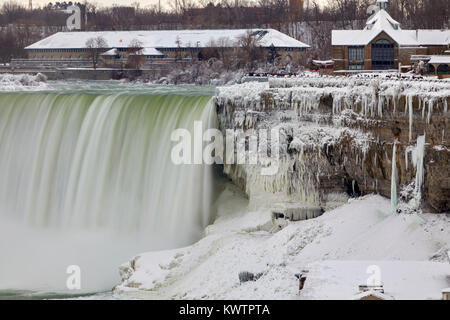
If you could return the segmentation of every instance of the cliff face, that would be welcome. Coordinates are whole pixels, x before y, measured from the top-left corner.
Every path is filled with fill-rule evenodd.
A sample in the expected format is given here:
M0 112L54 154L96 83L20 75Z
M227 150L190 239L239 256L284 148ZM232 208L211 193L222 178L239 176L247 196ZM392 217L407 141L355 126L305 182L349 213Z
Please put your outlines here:
M441 213L450 211L450 165L449 133L447 129L449 122L450 82L380 77L356 77L347 78L333 77L302 77L290 79L271 79L268 84L249 83L236 86L221 88L215 100L220 130L239 129L246 135L254 135L258 129L277 128L280 133L280 161L278 173L272 176L262 176L258 169L262 165L234 164L225 164L225 172L251 196L260 191L277 194L283 194L295 201L324 206L332 194L345 192L351 196L379 193L384 196L400 199L397 211L410 211L422 208L431 212ZM425 136L425 151L421 153L420 136Z

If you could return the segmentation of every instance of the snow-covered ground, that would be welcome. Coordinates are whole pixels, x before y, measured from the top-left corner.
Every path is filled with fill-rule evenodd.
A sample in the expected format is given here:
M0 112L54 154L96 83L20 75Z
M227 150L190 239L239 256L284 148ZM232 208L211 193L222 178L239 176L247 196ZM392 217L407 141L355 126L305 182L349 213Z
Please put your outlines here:
M186 299L353 299L358 292L358 285L365 284L370 275L366 273L368 267L374 265L379 266L386 293L396 299L440 299L442 289L450 286L450 265L447 255L450 245L450 216L426 214L414 215L392 215L389 200L377 195L354 199L316 219L289 223L282 228L271 219L270 202L257 209L248 207L248 202L234 186L228 186L218 201L218 216L213 224L207 228L204 238L190 247L167 251L146 253L138 256L120 268L124 282L114 290L118 294L136 298L159 299L163 298ZM299 294L296 274L308 270L304 289ZM244 271L257 275L258 280L240 283L238 274Z

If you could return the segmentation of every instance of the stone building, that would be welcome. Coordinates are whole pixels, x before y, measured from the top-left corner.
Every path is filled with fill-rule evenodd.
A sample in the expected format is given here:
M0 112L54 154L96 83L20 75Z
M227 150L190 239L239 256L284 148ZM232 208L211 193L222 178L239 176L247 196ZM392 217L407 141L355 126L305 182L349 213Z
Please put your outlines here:
M335 70L379 70L398 69L400 65L407 66L414 64L410 56L419 55L436 55L441 54L447 50L450 42L450 30L402 30L399 23L390 16L388 12L388 0L377 0L377 11L367 20L366 25L363 30L332 30L332 36L333 58L335 62Z
M233 30L221 29L219 30L175 30L153 31L113 31L91 32L60 32L48 37L25 48L28 54L27 64L36 66L48 63L54 66L66 66L79 65L81 61L88 65L92 49L87 48L86 43L89 39L101 37L106 43L106 48L99 48L103 62L110 67L116 67L123 66L129 54L132 43L139 43L143 46L141 51L146 59L146 64L151 64L157 61L164 61L168 63L176 61L187 61L201 58L204 52L211 49L232 50L239 46L238 40L250 32L257 40L257 45L261 46L268 56L275 50L283 63L300 60L302 51L306 50L310 46L274 29L239 29Z

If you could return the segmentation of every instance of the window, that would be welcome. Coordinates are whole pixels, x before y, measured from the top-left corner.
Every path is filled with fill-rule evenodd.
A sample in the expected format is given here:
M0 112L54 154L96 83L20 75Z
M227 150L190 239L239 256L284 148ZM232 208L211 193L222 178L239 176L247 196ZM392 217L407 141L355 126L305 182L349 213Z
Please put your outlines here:
M442 64L438 66L437 70L438 74L448 74L450 73L450 69L448 65L446 64Z
M360 70L364 69L364 46L351 46L349 47L348 48L348 56L349 70Z
M394 69L394 45L387 40L382 39L372 44L372 69L377 70Z
M349 70L363 70L364 66L365 65L349 65Z
M351 46L353 47L348 47L348 53L349 61L364 61L364 47L362 46Z

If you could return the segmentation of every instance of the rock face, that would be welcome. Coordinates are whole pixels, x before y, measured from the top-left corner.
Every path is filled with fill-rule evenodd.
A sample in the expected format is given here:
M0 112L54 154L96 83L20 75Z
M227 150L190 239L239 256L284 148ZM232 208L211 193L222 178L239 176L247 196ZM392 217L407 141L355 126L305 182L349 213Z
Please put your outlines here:
M219 122L219 128L224 132L228 129L242 130L245 136L255 135L260 129L277 128L280 133L280 160L278 174L271 176L262 176L258 168L264 165L234 164L225 164L225 172L250 195L259 191L286 195L293 200L313 205L323 205L332 194L345 192L352 197L376 192L391 198L392 171L395 166L398 175L394 181L400 202L397 211L422 209L432 212L441 213L450 211L450 194L449 125L450 82L408 78L404 79L368 76L346 77L300 77L289 79L270 79L268 84L252 83L220 88L215 101ZM425 135L425 148L423 158L423 171L420 165L422 156L417 146L417 137ZM394 142L396 146L396 156L393 160Z

